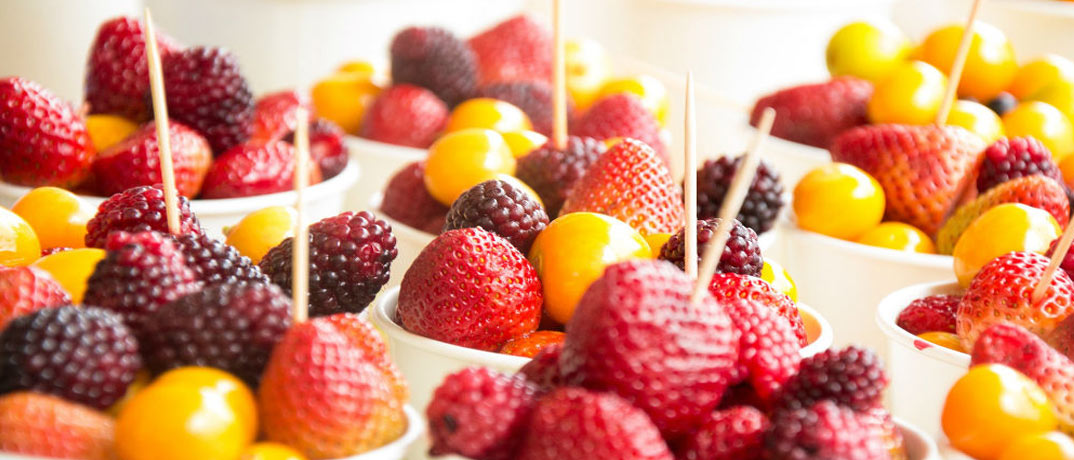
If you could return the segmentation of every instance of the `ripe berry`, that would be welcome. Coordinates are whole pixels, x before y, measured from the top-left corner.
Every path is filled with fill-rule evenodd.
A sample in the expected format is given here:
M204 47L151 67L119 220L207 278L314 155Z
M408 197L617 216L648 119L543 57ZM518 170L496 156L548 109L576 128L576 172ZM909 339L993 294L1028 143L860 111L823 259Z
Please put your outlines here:
M0 452L7 454L21 454L40 458L65 458L91 460L111 460L115 458L113 450L115 433L114 421L108 415L85 406L73 403L57 397L28 391L22 391L0 396Z
M630 93L617 93L605 97L597 101L572 127L572 132L579 136L591 137L602 140L619 137L636 139L653 148L664 163L669 164L670 160L666 145L660 135L660 127L653 115L642 103L638 97Z
M525 191L507 182L499 180L489 180L481 183L464 192L452 205L446 217L444 231L462 228L479 227L502 236L524 254L528 253L533 241L548 223L549 219L542 206Z
M5 101L0 107L0 175L5 183L30 187L47 186L74 187L85 179L96 152L83 119L68 102L61 99L38 84L19 77L0 78L0 100Z
M186 265L194 271L196 279L200 280L207 286L223 283L233 283L241 281L268 282L268 278L263 274L258 266L253 264L248 257L242 256L236 248L223 242L204 234L185 234L174 238L185 258Z
M191 47L162 56L161 65L166 92L169 115L201 132L209 142L214 152L218 155L245 141L252 134L255 102L246 80L242 75L236 57L230 52L221 48Z
M709 291L718 302L727 303L732 302L736 299L751 299L776 311L782 317L788 321L799 340L800 346L807 346L808 340L803 321L795 302L785 294L776 290L771 284L757 277L732 273L716 273L709 286Z
M392 81L397 84L407 83L427 88L438 96L450 107L472 96L476 86L477 70L473 51L461 40L448 30L435 27L410 27L401 31L394 37L390 47Z
M537 21L532 17L524 14L508 19L472 37L467 43L474 50L480 80L482 84L534 80L550 82L552 75L552 35L547 25Z
M987 102L986 106L1000 116L1004 115L1015 108L1018 104L1018 99L1008 92L1001 92L993 99Z
M1016 178L1039 174L1053 179L1063 185L1062 174L1053 159L1052 154L1040 141L1033 137L1018 137L1016 138L1003 138L993 143L985 149L977 181L978 192L982 193L1001 183Z
M92 166L93 184L96 192L108 196L139 186L159 184L162 179L157 131L154 123L145 123L135 132L97 155ZM172 158L172 165L177 193L190 198L197 196L201 189L203 181L212 161L212 152L206 139L195 130L177 122L171 122L169 126L169 135Z
M731 408L712 412L695 431L686 438L676 458L684 460L746 460L758 458L765 433L771 425L765 414L755 408L747 406L737 406Z
M841 132L854 127L867 124L867 104L873 93L873 84L868 81L851 77L839 77L823 83L807 84L784 89L763 97L757 101L751 113L750 124L756 126L764 109L771 107L777 111L771 133L776 137L824 149L828 147Z
M565 340L565 335L562 331L544 330L538 330L513 339L505 343L499 353L530 358L534 357L546 348L562 344Z
M773 400L789 379L798 373L801 360L799 342L791 325L786 321L773 309L756 300L737 299L730 302L721 302L739 333L739 360L735 378L731 381L744 380L749 381L759 398L766 403Z
M154 231L168 233L168 228L164 197L164 193L160 186L143 186L130 189L110 197L100 205L96 215L87 222L86 247L104 248L109 234L116 231L135 232ZM200 223L195 215L191 212L189 202L184 196L178 196L178 207L180 218L180 233L185 234L189 233L198 234L203 233Z
M398 83L379 94L365 114L358 134L364 138L392 144L424 149L428 148L442 132L449 115L448 108L437 95L424 88L409 84Z
M784 188L777 170L763 159L758 165L754 179L749 188L737 217L741 223L755 232L761 234L771 229L785 204ZM727 192L742 161L742 157L731 158L726 155L717 159L707 160L697 171L698 219L705 219L717 217Z
M514 453L524 437L529 424L529 418L536 403L538 389L523 377L506 375L486 368L471 367L447 376L436 390L426 411L432 442L430 454L434 456L456 454L476 460L506 460L515 458Z
M553 114L553 91L551 85L544 81L532 80L534 81L518 81L506 83L498 83L484 86L478 89L475 97L483 97L496 99L510 103L525 112L532 124L535 131L548 136L552 134ZM568 99L567 114L573 113L573 108Z
M926 332L939 331L943 332L956 333L956 314L961 297L956 295L933 295L915 300L900 312L896 320L897 325L911 334L917 335Z
M333 122L323 118L316 118L310 121L309 130L309 152L311 160L317 164L322 176L322 180L326 180L339 174L346 166L350 158L344 143L345 132ZM284 142L293 143L293 131L283 137Z
M138 19L127 17L117 17L101 24L91 46L86 66L85 98L90 107L90 114L117 114L133 120L144 120L152 116L148 95L149 91L149 77L143 25ZM172 39L157 32L158 50L162 58L181 48Z
M879 357L873 351L853 346L849 346L840 350L828 350L809 358L802 360L799 372L784 385L780 404L782 408L797 409L807 408L820 401L829 400L856 411L863 411L880 406L888 380Z
M560 370L559 361L562 351L562 344L551 344L543 349L520 369L518 373L534 384L543 391L549 391L554 388L560 386L562 380Z
M803 460L822 460L829 459L852 460L873 460L890 458L889 453L885 451L883 445L857 413L829 401L822 401L810 407L783 411L775 414L772 420L772 426L765 436L764 443L764 458Z
M587 170L606 149L606 145L599 140L587 137L569 136L566 150L558 150L549 143L533 151L518 160L515 175L534 190L539 196L544 204L549 217L557 216L572 187L585 174Z
M763 267L763 262L756 233L736 220L726 244L717 267L717 273L734 273L752 276L759 276ZM660 258L671 262L681 269L685 267L685 230L681 229L665 243L660 252ZM720 222L720 218L709 218L697 220L697 227L698 255L700 259L705 250L705 245L713 237Z
M30 266L19 267L0 267L0 332L8 322L20 316L45 308L56 307L71 304L71 297L55 279L47 272L39 268Z
M424 162L414 162L407 165L392 176L385 188L380 210L386 216L400 223L428 233L437 234L442 230L448 208L431 196L424 185Z
M295 158L293 146L283 141L251 141L234 147L218 155L206 175L202 191L202 198L214 199L253 196L293 190ZM310 163L309 168L308 184L318 184L322 177L319 167L316 163Z

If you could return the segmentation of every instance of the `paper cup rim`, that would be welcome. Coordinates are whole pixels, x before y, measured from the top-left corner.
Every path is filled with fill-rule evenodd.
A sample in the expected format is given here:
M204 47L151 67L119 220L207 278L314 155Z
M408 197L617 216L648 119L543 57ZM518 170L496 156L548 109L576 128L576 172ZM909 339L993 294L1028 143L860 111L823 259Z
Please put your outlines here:
M878 326L890 340L925 357L965 368L970 366L970 354L949 349L945 347L925 344L926 342L898 326L896 321L899 314L913 299L936 294L956 294L962 292L957 283L950 281L943 281L930 283L916 284L897 290L884 297L878 306L875 321Z

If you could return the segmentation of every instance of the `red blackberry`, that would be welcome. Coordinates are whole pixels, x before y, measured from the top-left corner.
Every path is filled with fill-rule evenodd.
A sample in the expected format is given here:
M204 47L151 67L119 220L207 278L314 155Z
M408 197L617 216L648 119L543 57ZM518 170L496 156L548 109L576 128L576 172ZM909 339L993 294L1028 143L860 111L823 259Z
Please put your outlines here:
M755 408L747 406L737 406L732 408L711 412L700 426L684 440L683 445L676 458L683 460L746 460L758 458L764 435L771 425L765 414Z
M152 109L146 97L149 91L149 80L143 26L138 19L127 17L117 17L101 24L91 46L86 66L85 83L85 99L89 105L91 114L112 113L138 121L150 118ZM161 57L166 56L180 48L172 39L157 32L156 38Z
M962 296L950 295L933 295L927 297L916 299L900 312L896 320L898 326L910 333L916 335L926 332L937 331L956 333L956 313Z
M736 218L744 225L754 230L758 235L771 229L785 204L783 185L778 171L764 160L757 165L756 174ZM727 156L711 159L704 162L697 172L697 190L698 220L717 217L728 189L742 160L741 156L733 159Z
M561 380L559 369L559 359L562 352L562 344L553 344L546 347L520 369L518 373L535 385L542 391L549 391L554 388L560 386Z
M471 367L448 376L436 390L426 411L432 442L430 454L434 456L456 454L476 460L507 460L515 458L515 452L526 432L531 414L536 403L537 388L521 376L510 376L485 368Z
M203 285L196 277L195 272L185 264L183 254L170 238L155 232L128 233L116 232L109 235L106 258L99 262L88 281L83 303L104 308L120 314L128 326L141 337L145 322L151 314L164 305L183 296L201 289Z
M570 136L565 150L559 150L548 144L529 153L518 160L515 175L534 190L543 202L549 217L557 216L571 188L584 175L586 171L606 149L606 145L597 139L586 137Z
M760 276L763 262L756 233L736 220L726 244L717 267L717 273L733 273L752 276ZM679 269L684 269L685 245L685 238L684 229L680 229L661 248L659 258L674 263ZM710 218L697 220L697 237L699 258L704 252L706 243L713 237L720 222L720 218Z
M977 183L978 192L982 193L1001 183L1017 178L1034 175L1043 175L1063 184L1062 174L1053 159L1052 154L1040 141L1032 137L1020 137L1016 138L1003 138L998 140L985 149L983 156L984 160L980 168Z
M402 224L429 233L438 234L443 227L448 208L431 196L424 185L424 162L412 162L394 174L386 186L380 207L380 211L388 217Z
M394 84L407 83L423 87L433 92L449 106L453 106L471 97L476 87L477 71L475 56L468 45L446 29L435 27L410 27L401 31L394 37L390 47L391 61L391 76Z
M42 310L14 319L0 335L0 394L22 389L55 395L99 409L105 409L123 397L141 366L141 360L138 353L138 343L119 315L101 308L67 306Z
M492 98L504 101L516 106L526 113L532 123L534 131L550 136L553 128L553 89L547 81L517 81L506 83L498 83L484 86L479 88L475 97L483 97ZM567 114L573 113L573 106L568 98Z
M214 47L193 47L171 53L162 57L162 69L169 113L171 117L194 128L203 134L209 142L214 153L218 155L243 142L252 134L255 101L246 81L240 71L236 57L230 51Z
M310 158L319 165L322 176L322 180L326 180L339 174L347 165L349 156L343 143L344 131L336 124L326 119L316 118L309 124L309 138ZM294 132L292 131L283 138L284 142L293 143Z
M820 401L829 400L856 411L863 411L879 406L882 402L883 392L888 382L881 360L870 350L851 345L841 350L828 350L809 358L802 360L799 372L785 384L779 406L788 409L798 409L807 408Z
M1007 92L1001 92L993 99L987 102L986 106L1000 116L1004 115L1015 108L1018 104L1018 100L1011 94Z
M453 203L447 215L443 231L463 228L478 227L500 235L526 255L536 236L548 225L549 219L542 206L526 192L506 182L498 180L490 180L481 183L467 190Z
M291 301L277 286L265 283L240 281L227 284L220 284L192 293L166 305L151 315L146 323L142 351L147 367L155 374L186 365L215 367L228 371L255 387L273 349L291 325Z
M95 216L87 222L86 247L104 248L110 233L117 231L134 232L154 231L167 233L168 228L163 190L158 186L143 186L132 188L112 196L101 203ZM191 212L189 202L184 196L178 196L181 234L201 234L203 231L197 217Z
M787 460L868 460L889 459L890 455L885 450L882 441L878 438L859 414L829 401L823 401L809 407L795 410L782 411L774 415L771 428L764 437L764 458Z
M391 262L397 257L396 240L388 224L367 211L357 212L347 212L324 219L310 226L309 231L309 312L311 316L322 316L343 312L360 313L373 299L389 278ZM292 280L292 250L293 238L288 238L267 253L259 263L261 270L287 294L291 294Z
M204 234L186 234L174 238L184 256L186 265L194 271L195 278L201 281L207 286L223 283L232 283L240 281L262 282L269 283L268 278L262 274L260 268L252 263L249 258L241 255L237 249L232 246Z

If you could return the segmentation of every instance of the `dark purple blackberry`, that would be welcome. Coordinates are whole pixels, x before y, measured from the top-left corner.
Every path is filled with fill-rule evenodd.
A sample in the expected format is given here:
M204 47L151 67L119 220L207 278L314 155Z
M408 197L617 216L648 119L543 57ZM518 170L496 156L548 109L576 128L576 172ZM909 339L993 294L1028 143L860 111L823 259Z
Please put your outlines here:
M446 29L435 27L410 27L401 31L394 37L390 47L391 63L391 76L394 84L407 83L423 87L433 92L451 107L471 97L476 89L477 71L475 55L468 45Z
M770 428L765 435L763 442L764 451L760 457L785 460L874 460L892 458L881 439L870 427L863 415L828 401L824 401L806 408L778 412L773 415Z
M736 220L726 244L717 267L717 273L733 273L751 276L759 276L763 267L763 261L756 233ZM683 228L676 233L661 248L659 258L674 263L679 269L684 269L685 261L685 233ZM697 223L698 254L700 258L704 252L705 244L713 237L720 222L719 218L699 219Z
M452 205L447 215L443 231L463 228L478 227L502 236L526 255L535 238L549 224L549 219L543 207L525 191L501 180L489 180L472 187L462 194Z
M987 102L986 106L1000 116L1002 116L1015 108L1019 101L1011 94L1007 92L1001 92L993 99Z
M785 204L784 189L778 171L762 159L759 164L753 181L737 217L742 224L754 230L758 235L771 229ZM697 191L698 219L717 217L727 191L742 160L742 156L732 159L726 155L720 158L707 160L697 171Z
M194 271L195 277L207 286L222 283L233 283L238 281L269 282L268 278L263 274L258 266L253 264L248 257L241 255L237 249L230 245L204 234L195 235L189 234L180 236L175 238L185 258L185 264Z
M1034 137L1019 137L1015 138L1001 138L985 149L983 162L980 168L977 180L978 193L982 193L1001 183L1017 178L1034 175L1043 175L1063 184L1062 175L1047 147Z
M147 322L145 338L142 342L142 352L148 368L156 374L182 366L209 366L226 370L255 387L274 347L291 325L291 301L277 286L267 283L239 281L227 284L219 284L183 297L163 307L152 315Z
M309 316L322 316L343 312L360 313L375 297L381 288L389 279L391 262L397 257L396 241L389 224L366 211L348 212L324 219L310 226L309 245ZM292 238L288 238L267 253L259 263L261 271L290 296L292 283Z
M558 215L569 191L587 170L606 149L606 144L594 138L570 136L566 150L561 151L548 144L529 153L518 160L515 175L535 191L544 203L547 214L552 218Z
M785 409L798 409L807 408L823 400L829 400L856 411L863 411L880 406L888 380L879 357L870 350L854 346L849 346L840 350L828 350L809 358L802 360L798 373L785 384L778 405Z
M104 248L109 234L115 231L137 232L152 231L167 233L168 229L164 197L164 193L160 186L141 186L129 189L110 197L101 203L95 216L88 221L85 242L87 247ZM191 212L189 202L185 197L179 196L178 206L180 217L180 229L183 234L192 233L198 234L203 233L200 223L195 215Z
M0 334L0 394L22 389L51 394L99 409L105 409L123 397L142 365L138 352L138 343L119 315L101 308L68 306L40 310L14 319Z
M521 109L529 118L535 131L547 136L551 135L553 127L553 89L547 81L516 81L518 82L498 83L484 86L478 89L476 97L483 97L492 98L507 102ZM573 109L568 98L567 114L573 113Z
M246 141L252 132L255 102L246 80L242 75L236 57L225 49L214 47L191 47L164 55L161 64L169 113L171 117L192 127L205 136L216 155L220 155L229 149Z

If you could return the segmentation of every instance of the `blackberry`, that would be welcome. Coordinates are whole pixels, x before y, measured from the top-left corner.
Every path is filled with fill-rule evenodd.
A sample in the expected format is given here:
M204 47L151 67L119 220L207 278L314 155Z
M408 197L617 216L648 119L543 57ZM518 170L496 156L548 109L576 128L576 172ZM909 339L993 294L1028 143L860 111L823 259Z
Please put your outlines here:
M278 287L266 283L240 281L227 284L219 284L185 296L161 308L148 319L142 347L147 367L156 374L182 366L209 366L226 370L255 387L274 347L281 339L291 324L291 301Z
M500 235L526 255L536 236L548 225L549 219L542 206L525 191L501 180L490 180L481 183L467 190L453 203L447 215L443 231L463 228L478 227Z
M861 415L828 401L823 401L811 407L779 412L774 415L771 421L771 427L765 435L763 458L794 460L826 460L830 459L853 460L873 460L890 458L890 453L885 451L884 444Z
M449 209L431 196L424 185L424 162L414 162L407 165L391 178L385 188L380 210L383 214L401 224L434 234L439 233L444 224L444 217Z
M778 171L763 159L757 167L756 174L737 217L742 224L754 230L758 235L771 229L785 204L783 185ZM720 158L707 160L697 171L697 191L698 219L717 218L725 196L738 168L742 161L742 157L732 158L725 156Z
M496 83L479 88L475 97L484 97L498 99L509 103L521 109L528 117L532 123L534 131L538 132L547 136L551 136L553 127L553 90L550 84L544 81L518 81L506 83ZM568 98L567 114L573 113L573 108Z
M390 46L391 64L391 76L394 84L408 83L423 87L433 92L451 107L471 97L475 90L477 82L477 68L474 54L468 45L446 29L435 27L409 27L399 32L394 38Z
M123 397L141 366L137 343L131 331L117 314L100 308L67 306L40 310L14 319L0 335L0 394L23 389L54 395L99 409L105 409Z
M229 149L244 142L252 133L255 110L255 101L246 80L242 75L236 57L225 49L214 47L191 47L164 55L161 63L169 115L177 121L187 124L205 136L216 155L220 155Z
M798 409L807 408L820 401L829 400L855 411L863 411L880 406L888 380L879 357L870 350L854 346L849 346L840 350L828 350L809 358L802 360L798 373L785 384L779 403L779 407L790 409Z
M989 101L985 105L999 116L1002 116L1016 107L1019 101L1011 94L1007 92L1001 92L996 97Z
M183 254L186 265L194 271L195 277L207 286L222 283L231 283L242 281L268 282L268 278L261 272L260 268L252 263L249 258L241 255L237 249L232 246L204 234L186 234L174 238Z
M570 190L602 153L607 149L603 142L593 138L570 136L565 150L559 150L548 144L533 151L518 160L515 175L534 190L542 200L549 218L557 216Z
M388 224L366 211L356 213L348 212L324 219L309 227L309 315L322 316L343 312L360 313L373 299L389 278L391 262L397 257L396 240ZM259 265L262 271L287 294L291 294L292 256L293 238L287 238L264 256Z
M108 198L100 205L95 216L88 221L85 242L87 247L104 248L110 233L117 231L134 232L154 231L168 233L168 228L163 190L158 186L140 186L123 191ZM178 207L180 216L180 229L182 234L192 233L197 234L203 233L200 222L190 209L189 201L184 196L178 196Z
M733 273L751 276L759 276L763 267L763 261L756 233L736 220L726 244L717 267L717 273ZM679 269L684 269L685 245L685 234L684 229L679 229L664 245L661 249L659 258L674 263ZM705 244L713 237L720 222L720 218L710 218L697 220L697 228L698 254L699 260L705 249Z
M1033 137L1017 137L1015 138L1001 138L986 148L983 155L984 159L979 171L977 182L978 193L982 193L1001 183L1017 178L1034 175L1043 175L1063 184L1062 174L1053 159L1052 154L1040 141Z

